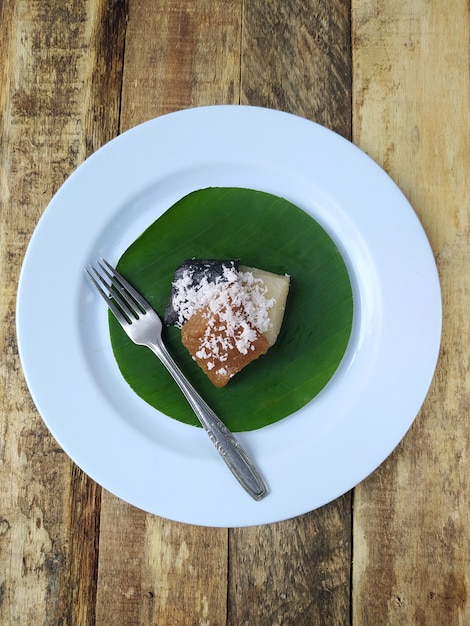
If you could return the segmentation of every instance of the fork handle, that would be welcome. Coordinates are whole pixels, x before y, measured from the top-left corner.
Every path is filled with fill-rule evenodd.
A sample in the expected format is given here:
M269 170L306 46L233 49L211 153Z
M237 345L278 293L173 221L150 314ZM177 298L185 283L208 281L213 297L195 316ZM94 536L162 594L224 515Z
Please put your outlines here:
M172 358L163 343L148 343L147 345L161 361L167 369L181 390L217 450L233 474L252 498L258 501L265 497L268 493L267 485L252 461L231 432L191 385Z

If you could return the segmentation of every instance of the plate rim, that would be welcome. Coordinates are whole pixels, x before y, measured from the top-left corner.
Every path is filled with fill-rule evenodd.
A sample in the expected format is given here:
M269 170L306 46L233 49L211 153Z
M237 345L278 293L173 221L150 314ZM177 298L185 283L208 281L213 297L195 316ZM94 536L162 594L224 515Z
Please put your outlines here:
M440 343L442 320L442 308L438 275L429 241L411 205L389 176L363 152L352 143L318 124L291 114L258 107L235 105L216 105L182 110L158 117L138 125L107 143L77 168L53 197L40 219L31 239L21 268L17 299L17 333L20 358L27 383L42 418L53 435L66 452L84 471L105 488L134 505L155 514L182 522L210 526L245 526L284 520L308 512L344 494L378 467L392 451L407 432L425 399L435 371ZM273 472L274 490L262 503L253 503L238 493L239 485L231 483L232 477L221 472L214 477L214 468L220 464L220 460L212 457L207 444L201 440L205 435L170 427L168 431L174 431L185 440L186 451L196 442L201 445L201 451L195 455L202 476L206 479L209 474L213 479L213 487L222 506L210 508L208 498L202 504L187 490L179 502L169 486L159 486L160 491L156 495L156 506L151 506L148 498L141 489L136 489L135 479L142 478L141 473L129 477L130 463L127 468L129 472L119 471L111 478L102 459L98 460L104 444L115 446L110 457L115 471L124 438L132 434L131 440L147 460L157 451L162 454L162 462L181 462L181 450L176 456L151 440L129 428L120 420L121 438L117 432L110 433L105 430L114 424L111 419L112 409L102 425L96 425L99 445L83 436L76 427L65 426L52 415L54 407L49 406L41 385L46 384L43 374L38 374L39 360L32 352L39 344L32 345L32 319L28 315L28 307L33 299L38 297L38 288L31 284L45 264L49 268L52 259L41 257L51 233L64 231L70 218L80 225L83 233L83 220L66 208L77 188L84 182L92 183L94 198L104 203L110 190L111 166L124 171L125 151L134 148L134 158L139 159L139 147L150 151L147 134L174 137L180 149L184 147L188 152L181 162L181 153L174 149L167 156L175 169L176 179L186 168L197 168L195 139L201 136L194 128L198 125L213 134L209 136L209 149L204 153L206 164L211 162L210 151L218 151L218 156L226 154L226 163L236 162L243 153L235 135L246 137L248 132L266 139L267 146L261 150L257 145L255 158L250 151L247 167L254 167L261 154L268 155L274 163L264 171L266 164L258 162L259 171L268 180L286 165L272 147L272 137L266 133L281 137L284 147L291 132L295 141L288 146L299 151L294 160L300 167L308 155L321 169L320 157L332 161L336 157L344 158L344 154L352 155L351 170L367 170L372 188L366 190L365 204L376 198L384 186L396 204L398 212L407 216L407 225L413 233L405 232L404 251L410 253L410 247L418 242L422 258L414 260L413 271L421 271L421 276L410 276L413 286L420 285L420 280L426 279L427 283L423 299L434 307L425 338L433 344L426 349L426 360L418 382L419 392L415 390L406 418L401 418L399 426L392 427L386 419L382 425L385 429L385 441L380 439L379 449L371 452L368 463L360 463L345 445L339 447L343 456L341 469L348 474L341 477L341 484L319 486L315 495L308 493L303 497L294 496L284 483L302 468L298 465L287 478L273 468L282 460L292 463L292 450L279 452L272 444L281 431L291 427L299 415L294 415L268 427L271 432L265 433L272 445L266 448L259 431L240 434L240 440L260 459L261 465ZM336 210L335 203L340 205L337 215L325 226L336 234L346 256L351 254L351 244L338 234L338 215L344 217L344 200L338 190L333 190L328 186L334 178L334 172L323 171L327 181L324 198L320 200ZM407 322L406 313L386 290L391 288L379 280L375 286L381 298L380 305L370 315L376 315L380 324L391 324L389 306ZM76 275L72 282L75 288L68 291L79 316L84 316L83 309L94 305L93 300L83 283L85 277ZM119 194L119 188L108 200L114 208L113 219L135 200L135 184L126 197ZM232 126L229 135L238 149L225 153L218 145L217 137L221 128L227 128L228 123ZM80 333L83 328L71 328L65 323L59 326L65 341L70 330L75 347L81 345ZM393 264L380 259L380 279L395 280ZM346 360L341 372L334 379L344 380L356 356L356 346ZM325 411L335 407L330 393L321 394L317 404ZM359 429L363 436L374 432L377 427L369 415ZM369 217L378 223L367 234L369 240L373 233L380 239L379 227L383 227L383 219L369 212ZM316 433L321 439L339 427L338 423L326 425ZM341 404L344 436L355 436L350 426L344 422L346 408ZM366 241L373 262L377 263L377 242ZM88 249L95 249L103 243L97 235L89 236ZM365 222L364 207L357 207L353 222ZM77 403L78 412L88 410L84 399L74 398ZM85 255L75 242L71 252L82 259ZM387 224L396 235L401 225L386 215L393 224ZM332 472L339 469L324 456L325 468ZM353 172L346 171L344 177L350 185L354 185ZM379 405L375 390L369 390L375 408ZM357 296L366 299L371 297L369 293L363 294L356 284ZM297 172L290 171L286 179L296 180ZM101 177L96 175L97 167L100 174L104 162L107 169ZM321 147L322 155L317 155L312 145ZM308 488L309 481L303 479L304 490ZM117 249L123 242L114 242L112 246ZM148 162L139 164L144 168L149 168ZM158 464L147 469L162 469ZM82 364L81 376L87 376ZM361 263L365 266L367 259L361 257ZM399 265L404 277L406 269ZM321 214L327 221L332 217ZM72 436L77 438L72 444L70 440ZM349 471L352 463L356 471ZM68 405L62 400L62 409ZM367 340L361 336L356 341ZM181 135L181 128L188 134ZM387 351L393 350L387 343ZM220 499L221 492L227 494ZM368 278L375 280L372 273ZM197 171L193 178L197 180ZM159 506L163 501L166 506ZM416 326L414 316L412 322Z

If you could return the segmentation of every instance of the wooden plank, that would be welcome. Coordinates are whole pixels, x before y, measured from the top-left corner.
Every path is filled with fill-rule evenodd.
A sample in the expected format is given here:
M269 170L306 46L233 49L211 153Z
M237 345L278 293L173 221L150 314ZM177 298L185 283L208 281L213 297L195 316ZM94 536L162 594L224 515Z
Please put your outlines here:
M227 624L268 624L272 626L302 626L349 623L351 539L350 519L351 515L350 494L346 494L329 505L312 513L287 521L256 527L230 530L229 611Z
M317 624L349 624L351 537L351 493L346 495L327 506L296 519L260 527L230 530L229 595L228 624L312 625ZM243 17L242 78L242 103L277 108L303 116L323 124L349 138L351 131L351 108L350 2L339 1L327 3L295 1L287 3L280 0L268 2L255 1L245 4Z
M14 316L16 289L20 267L30 235L50 198L67 176L84 158L89 151L117 132L117 106L120 85L119 70L112 62L107 68L97 63L105 49L121 29L119 3L111 3L115 13L107 15L108 5L102 2L65 5L60 1L7 1L0 3L0 57L2 88L0 92L0 202L1 211L0 248L1 290L0 306L2 359L0 367L2 388L0 404L0 482L2 493L0 520L0 622L44 624L71 623L93 624L100 492L96 485L75 468L47 431L30 398L21 373L15 337ZM93 118L100 105L107 113L106 120ZM112 87L117 77L118 89Z
M468 460L470 453L468 350L470 298L469 270L469 212L470 157L468 139L470 135L469 32L469 6L467 0L453 0L447 4L410 0L374 0L367 3L353 0L354 46L354 140L374 157L403 188L423 223L436 256L441 282L444 311L443 333L440 360L430 393L411 431L383 466L357 488L355 495L354 538L353 613L355 625L376 625L378 615L385 624L457 625L470 623L468 592L470 570L468 521L470 517Z
M223 529L202 528L173 522L144 513L103 491L100 547L99 586L97 601L97 624L225 624L227 573L227 531ZM240 2L197 0L190 3L179 0L167 0L157 3L147 0L130 0L127 33L121 117L121 130L126 129L155 116L191 106L239 102Z
M183 624L224 623L227 549L226 531L208 528L201 528L173 522L145 513L107 494L103 500L103 517L100 540L100 572L96 624ZM119 616L119 622L112 621Z
M268 107L297 114L322 124L351 139L351 61L350 0L334 0L327 3L316 0L292 0L288 2L253 0L244 4L242 61L241 74L242 104Z
M139 123L163 114L189 107L216 104L233 104L239 101L239 73L241 0L230 0L211 2L207 0L197 0L190 2L183 0L165 0L156 4L145 0L129 0L129 20L126 43L126 61L122 100L121 129L124 130Z

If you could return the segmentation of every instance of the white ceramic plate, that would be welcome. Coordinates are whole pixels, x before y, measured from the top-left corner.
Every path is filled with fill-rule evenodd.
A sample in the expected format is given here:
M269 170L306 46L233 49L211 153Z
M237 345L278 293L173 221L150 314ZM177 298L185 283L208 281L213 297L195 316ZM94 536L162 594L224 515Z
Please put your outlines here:
M228 527L261 524L286 519L315 509L348 491L379 466L405 435L425 399L435 368L440 341L441 321L440 288L432 251L414 211L392 180L360 150L336 134L309 121L288 114L254 107L218 106L187 110L151 120L114 139L81 165L55 195L34 232L22 267L17 304L17 327L21 360L31 394L49 430L74 462L102 486L133 505L166 518L199 525ZM154 410L132 392L119 373L110 347L105 306L86 281L83 267L100 255L114 263L141 232L178 199L194 190L210 186L237 186L261 190L282 196L304 209L328 231L342 251L352 278L355 307L352 339L340 367L326 388L302 410L269 427L237 435L270 484L270 496L256 503L239 487L202 430L181 424Z

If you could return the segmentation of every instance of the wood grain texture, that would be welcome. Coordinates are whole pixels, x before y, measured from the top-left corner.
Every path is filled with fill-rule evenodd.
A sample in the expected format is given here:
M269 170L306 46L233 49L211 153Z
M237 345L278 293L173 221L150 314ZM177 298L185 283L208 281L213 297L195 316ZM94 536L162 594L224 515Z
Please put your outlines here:
M226 600L226 569L227 547L226 531L193 527L172 522L143 512L107 494L104 502L100 541L99 591L97 601L97 624L189 624L225 624Z
M351 41L350 0L292 0L288 2L251 0L243 4L243 44L241 58L241 103L277 109L293 113L320 123L350 139L351 135Z
M100 489L74 467L46 429L30 398L21 373L15 336L15 301L19 270L31 234L50 197L87 154L116 133L120 85L119 57L111 43L123 46L120 3L66 4L62 2L14 1L1 2L0 43L2 86L0 93L0 200L1 206L0 253L1 285L0 312L2 322L0 476L2 495L0 509L0 622L4 624L22 623L41 624L75 623L94 624L100 496ZM101 106L107 116L95 116ZM117 77L117 91L111 87ZM104 58L110 62L105 64L99 62Z
M272 525L230 531L229 609L228 624L244 624L296 626L349 623L351 543L351 493L321 509L295 519ZM297 114L326 125L349 138L351 131L351 88L350 2L313 2L253 1L244 3L242 52L241 57L242 103L276 108ZM314 482L322 477L311 477Z
M227 530L202 528L180 524L146 514L103 492L100 543L99 589L97 601L97 624L219 625L225 623L227 599ZM202 0L191 2L168 0L158 3L140 0L130 0L129 4L120 128L124 130L153 117L186 107L213 104L231 104L239 100L240 3Z
M423 223L436 256L441 282L444 312L442 346L436 375L427 399L413 427L385 464L355 490L354 540L353 624L374 626L379 614L384 624L437 626L470 624L469 466L470 448L468 344L470 297L469 268L470 162L469 6L467 0L452 0L443 11L439 3L405 0L393 2L377 0L366 3L353 0L354 46L354 140L380 162L405 191Z
M231 625L288 626L310 626L328 624L348 624L350 613L350 567L351 557L350 494L346 495L316 512L279 523L245 529L233 529L230 533L229 611L227 623Z
M155 4L144 0L130 0L129 5L129 22L127 31L124 81L122 99L121 130L126 129L156 116L189 107L216 104L234 104L239 102L240 61L241 0L229 0L213 2L206 0L164 0Z

